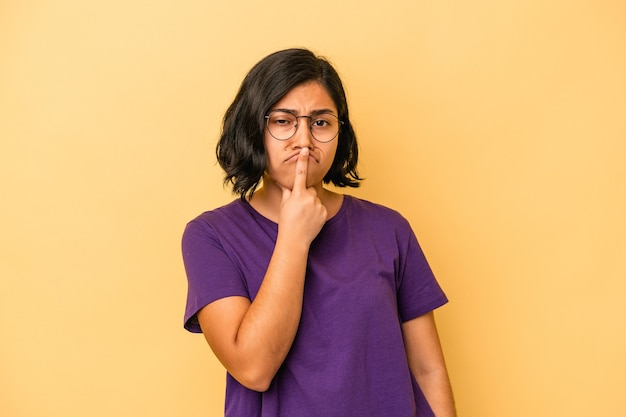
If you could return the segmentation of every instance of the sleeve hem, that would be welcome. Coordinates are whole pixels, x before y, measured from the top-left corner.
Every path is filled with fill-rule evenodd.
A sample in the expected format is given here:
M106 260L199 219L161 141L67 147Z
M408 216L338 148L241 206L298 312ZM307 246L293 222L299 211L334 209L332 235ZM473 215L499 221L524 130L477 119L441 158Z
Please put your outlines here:
M401 319L402 323L404 323L421 316L430 312L448 303L447 297L443 296L443 297L433 301L428 304L424 305L401 314Z

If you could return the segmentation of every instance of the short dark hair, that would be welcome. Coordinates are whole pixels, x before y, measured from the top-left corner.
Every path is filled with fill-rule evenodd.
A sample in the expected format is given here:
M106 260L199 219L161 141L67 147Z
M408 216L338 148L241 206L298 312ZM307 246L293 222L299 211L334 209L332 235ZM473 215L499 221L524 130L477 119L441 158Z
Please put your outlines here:
M361 179L357 173L358 148L355 133L350 122L347 101L342 83L336 71L326 59L315 55L307 49L293 48L272 53L257 63L245 77L233 102L226 111L223 121L222 133L216 148L217 160L225 172L224 184L231 184L233 191L243 199L252 195L259 184L266 168L266 160L264 142L265 116L274 104L296 86L313 81L319 82L326 90L336 105L339 119L344 121L339 134L337 151L333 163L322 181L341 187L359 187Z

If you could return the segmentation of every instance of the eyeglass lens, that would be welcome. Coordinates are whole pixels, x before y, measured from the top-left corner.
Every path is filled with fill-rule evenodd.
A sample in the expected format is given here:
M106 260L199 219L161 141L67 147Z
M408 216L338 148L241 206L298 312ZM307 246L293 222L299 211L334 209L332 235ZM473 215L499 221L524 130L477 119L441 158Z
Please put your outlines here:
M291 113L282 111L272 111L266 116L268 131L276 140L285 140L289 139L296 133L299 123L299 119L308 119L304 122L308 124L309 128L314 139L320 142L328 142L333 140L338 134L340 126L340 122L336 116L330 113L323 113L310 116L297 116Z

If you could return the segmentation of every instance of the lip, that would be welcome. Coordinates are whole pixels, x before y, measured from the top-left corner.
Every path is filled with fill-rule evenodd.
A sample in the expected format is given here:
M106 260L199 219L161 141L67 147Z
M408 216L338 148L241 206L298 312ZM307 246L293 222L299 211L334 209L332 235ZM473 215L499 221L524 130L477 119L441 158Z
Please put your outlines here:
M284 162L287 163L291 162L295 162L298 158L300 154L300 151L299 151L292 154L288 157L286 158ZM310 151L309 152L309 159L313 160L314 162L319 163L319 161L315 155Z

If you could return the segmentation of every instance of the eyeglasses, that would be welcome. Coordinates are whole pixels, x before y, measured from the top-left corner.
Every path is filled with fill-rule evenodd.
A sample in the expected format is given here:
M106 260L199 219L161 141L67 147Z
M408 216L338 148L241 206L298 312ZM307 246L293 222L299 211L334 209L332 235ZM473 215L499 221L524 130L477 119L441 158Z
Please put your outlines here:
M298 116L291 112L283 110L274 110L269 112L265 117L267 127L269 132L272 137L278 140L283 141L287 140L294 136L299 125L298 120L302 118L309 119L308 127L314 139L319 142L326 143L331 141L336 138L343 122L339 120L337 116L328 112L315 113L310 116Z

